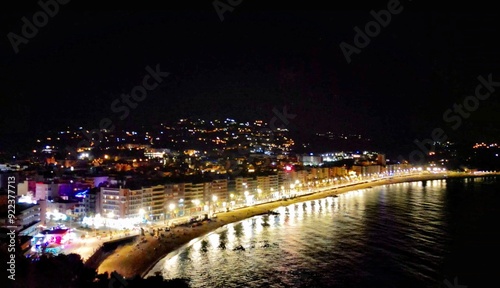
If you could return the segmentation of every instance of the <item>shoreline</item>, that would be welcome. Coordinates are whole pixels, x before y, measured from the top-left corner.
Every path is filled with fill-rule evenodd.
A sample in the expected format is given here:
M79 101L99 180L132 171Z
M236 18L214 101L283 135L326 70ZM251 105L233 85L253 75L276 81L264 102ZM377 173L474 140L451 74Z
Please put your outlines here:
M106 272L110 273L116 271L125 278L130 278L138 275L145 278L157 264L163 259L199 238L207 235L228 224L238 222L262 214L280 207L307 201L325 198L329 196L336 195L359 189L364 189L376 186L409 182L438 180L452 178L473 178L491 176L500 176L499 172L493 173L475 174L454 173L438 174L415 175L386 179L378 180L371 182L356 184L345 187L327 189L309 194L299 196L286 200L280 200L261 204L249 207L243 207L227 212L218 213L215 221L210 221L194 228L188 227L179 227L172 228L170 232L161 232L166 236L156 239L148 234L144 237L148 242L136 244L130 244L119 247L113 253L103 260L101 264L97 267L97 273L100 274Z

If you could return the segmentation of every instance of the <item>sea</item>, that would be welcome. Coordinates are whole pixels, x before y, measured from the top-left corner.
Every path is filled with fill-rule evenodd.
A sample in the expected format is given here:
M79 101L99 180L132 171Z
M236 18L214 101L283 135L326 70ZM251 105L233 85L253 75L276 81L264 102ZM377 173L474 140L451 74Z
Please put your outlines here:
M178 278L188 279L191 287L444 287L454 288L494 287L500 276L497 270L500 242L499 223L500 217L500 177L453 178L393 184L352 191L333 197L292 204L276 209L277 215L258 216L224 226L205 236L196 239L158 262L148 275L161 274L165 279Z

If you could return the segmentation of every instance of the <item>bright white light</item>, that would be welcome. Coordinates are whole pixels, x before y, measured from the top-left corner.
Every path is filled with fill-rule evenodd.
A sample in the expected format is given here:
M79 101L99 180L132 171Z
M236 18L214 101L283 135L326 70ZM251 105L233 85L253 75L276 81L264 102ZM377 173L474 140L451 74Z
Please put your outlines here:
M67 215L60 213L56 210L52 211L54 212L48 211L46 212L46 216L51 219L55 221L64 221L68 219Z
M34 199L33 198L32 193L28 193L27 195L23 195L18 199L18 203L26 203L31 204L35 204L38 202Z
M247 196L246 199L246 203L249 207L250 206L253 204L253 195L249 195L251 196Z
M89 154L87 153L81 153L79 157L81 159L88 158L89 156Z

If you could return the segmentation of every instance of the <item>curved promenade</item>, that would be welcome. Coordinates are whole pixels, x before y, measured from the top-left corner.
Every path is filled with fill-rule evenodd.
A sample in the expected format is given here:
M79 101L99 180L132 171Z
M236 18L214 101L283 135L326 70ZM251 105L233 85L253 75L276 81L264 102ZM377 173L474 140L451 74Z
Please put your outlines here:
M459 178L493 176L500 176L500 172L471 174L452 172L445 172L447 173L402 176L391 178L386 178L367 183L353 184L346 187L325 189L325 190L297 197L291 199L265 203L253 206L236 209L232 211L217 214L217 218L213 221L207 222L200 226L194 227L183 227L179 226L172 229L168 232L162 232L165 236L158 239L149 235L145 236L145 242L125 245L117 248L114 253L105 259L98 267L98 273L111 272L115 271L127 278L139 275L143 277L147 275L156 263L172 252L180 248L196 238L203 236L229 223L237 222L275 209L281 206L287 206L295 203L323 198L328 196L371 187L396 183L453 178Z

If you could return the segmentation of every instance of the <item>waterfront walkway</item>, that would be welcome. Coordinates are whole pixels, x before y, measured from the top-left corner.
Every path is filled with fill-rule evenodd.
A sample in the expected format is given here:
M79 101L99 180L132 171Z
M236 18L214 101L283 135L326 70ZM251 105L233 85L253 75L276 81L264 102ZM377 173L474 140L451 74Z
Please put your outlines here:
M318 199L333 195L355 190L368 188L374 186L413 181L433 180L457 177L478 177L492 175L500 175L500 173L469 174L448 172L449 173L413 175L408 175L400 177L393 177L381 179L375 181L352 185L344 187L337 187L325 188L321 191L286 200L264 203L254 206L244 207L227 212L218 213L215 221L207 221L202 225L192 228L188 226L178 226L172 229L168 232L162 232L163 236L159 237L154 237L147 234L137 243L127 245L117 248L115 252L103 261L98 268L98 273L111 272L116 271L125 277L132 277L136 275L144 276L153 268L155 264L169 253L187 244L192 240L207 234L227 224L240 221L275 209L281 206L285 206L300 202Z

